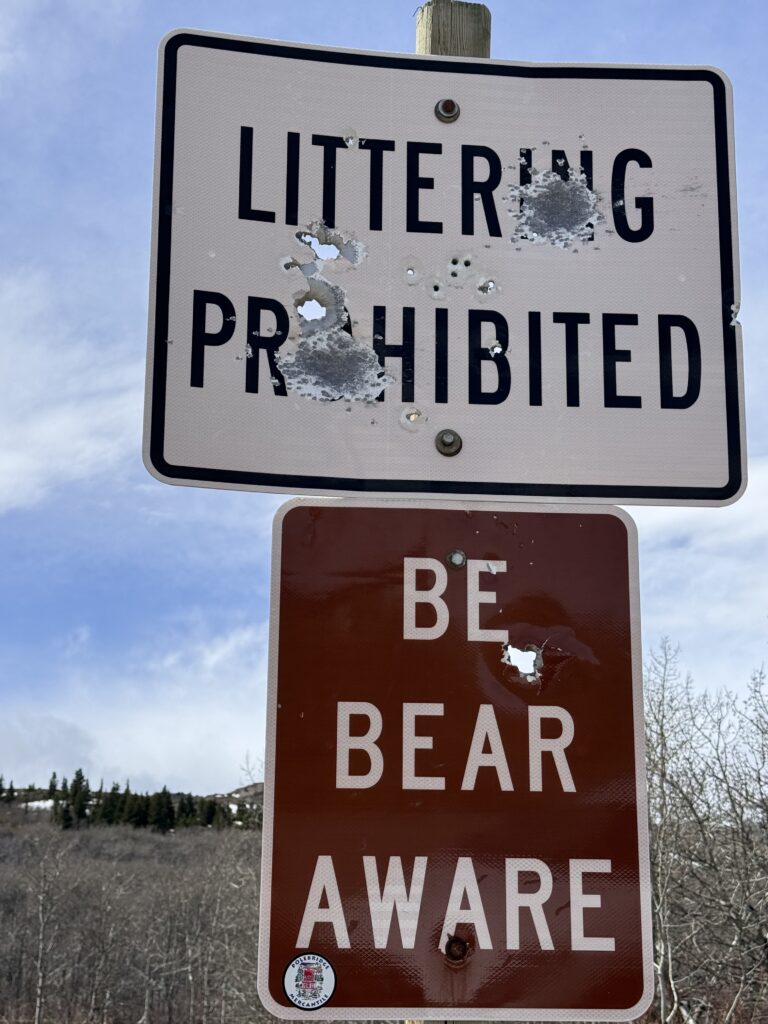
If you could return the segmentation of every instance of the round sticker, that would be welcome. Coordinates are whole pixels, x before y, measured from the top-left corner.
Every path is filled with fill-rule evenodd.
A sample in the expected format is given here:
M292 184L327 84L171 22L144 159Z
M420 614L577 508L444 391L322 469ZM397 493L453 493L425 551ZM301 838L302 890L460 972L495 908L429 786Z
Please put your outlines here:
M284 974L283 982L286 995L293 1004L304 1010L314 1010L324 1005L331 997L335 989L336 981L335 973L330 963L320 955L313 953L306 953L292 960Z

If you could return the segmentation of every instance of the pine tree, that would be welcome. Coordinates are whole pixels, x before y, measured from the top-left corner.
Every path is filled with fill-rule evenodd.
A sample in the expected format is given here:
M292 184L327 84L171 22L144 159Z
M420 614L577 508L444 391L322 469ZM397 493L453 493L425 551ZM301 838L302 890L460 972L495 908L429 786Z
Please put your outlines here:
M189 827L197 824L197 810L194 798L191 794L182 794L179 800L176 812L176 825L179 827Z
M122 823L134 825L137 812L138 802L140 799L139 795L131 792L127 785L122 805L122 813L120 819Z
M49 783L48 790L48 798L53 799L56 797L58 788L57 773L54 771L51 776Z
M81 768L77 768L70 787L70 799L72 814L75 823L75 827L79 828L82 823L87 821L89 810L91 797L89 784Z
M61 803L59 821L62 829L66 830L72 828L74 823L72 814L69 802Z
M149 824L154 830L164 834L173 829L175 822L175 814L172 799L165 785L162 790L151 797L149 811Z
M137 802L137 809L134 822L135 827L144 828L148 827L149 821L150 797L147 793L139 796Z
M6 802L10 804L14 802L16 798L16 791L14 785L12 778L5 792L4 798Z
M105 794L101 803L98 822L108 825L113 825L120 821L121 817L122 801L119 784L115 782L109 791Z
M124 823L128 820L126 816L126 809L132 796L129 779L127 780L124 792L121 794L116 821Z
M219 829L225 828L231 826L233 818L232 813L228 804L216 803L214 816L212 824L214 828Z
M212 826L216 814L217 802L212 798L201 798L198 799L198 821L201 826L206 827Z

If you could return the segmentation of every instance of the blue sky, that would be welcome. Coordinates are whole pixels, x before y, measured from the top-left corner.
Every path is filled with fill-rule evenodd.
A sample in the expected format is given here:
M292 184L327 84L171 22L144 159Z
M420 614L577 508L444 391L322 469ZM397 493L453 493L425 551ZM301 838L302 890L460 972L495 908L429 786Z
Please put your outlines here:
M82 766L92 778L209 792L240 784L246 757L257 766L263 749L271 517L282 497L162 485L146 473L141 458L157 43L169 29L183 27L355 48L413 51L416 0L269 3L249 0L215 3L144 0L3 0L0 10L0 236L0 695L0 772L22 785ZM742 689L768 655L768 413L763 393L768 380L768 233L765 50L768 14L760 2L540 2L530 5L492 2L492 56L520 60L718 65L729 74L734 90L750 485L742 501L726 509L631 508L640 533L642 618L645 650L667 634L682 647L681 663L700 687Z

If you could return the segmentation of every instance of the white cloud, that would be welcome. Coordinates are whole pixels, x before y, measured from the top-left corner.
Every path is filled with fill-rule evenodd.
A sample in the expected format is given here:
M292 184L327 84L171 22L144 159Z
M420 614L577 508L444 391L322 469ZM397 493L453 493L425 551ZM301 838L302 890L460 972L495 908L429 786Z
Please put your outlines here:
M682 646L682 663L701 687L744 689L752 671L768 660L768 522L764 513L768 503L768 458L753 460L750 466L750 481L745 495L735 504L722 508L637 508L629 510L637 524L640 541L642 621L646 645L654 645L665 633Z
M130 779L133 790L155 790L166 784L170 789L201 793L230 790L245 781L241 770L247 758L257 765L262 763L265 737L267 625L239 626L213 637L190 636L171 645L112 664L65 669L58 685L43 705L21 701L5 703L0 724L1 771L21 784L47 782L52 771L69 776L81 766L94 784Z
M0 379L6 384L0 408L0 511L34 505L56 486L107 472L140 447L143 369L139 360L128 358L118 339L90 338L82 327L62 319L54 301L52 283L41 273L19 272L0 281Z

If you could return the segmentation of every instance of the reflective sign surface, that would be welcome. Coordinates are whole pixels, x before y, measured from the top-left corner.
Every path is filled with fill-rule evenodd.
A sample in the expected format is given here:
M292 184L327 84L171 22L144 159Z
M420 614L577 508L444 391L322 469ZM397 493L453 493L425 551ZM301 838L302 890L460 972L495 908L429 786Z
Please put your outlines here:
M360 1018L634 1019L651 998L650 921L634 526L624 514L570 507L562 512L489 506L383 507L347 501L285 505L276 522L260 948L260 994L269 1011L283 1017Z
M602 501L719 504L737 497L744 483L733 148L729 82L713 68L536 65L330 50L186 32L168 36L161 53L145 448L149 470L168 482L325 494L370 492Z

